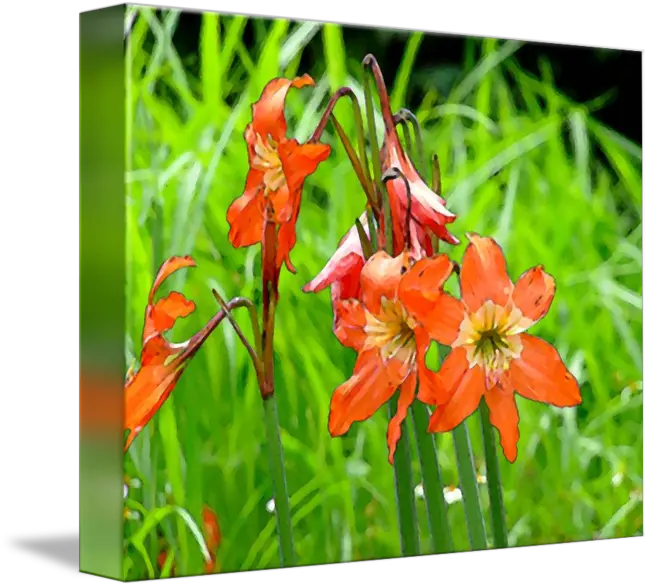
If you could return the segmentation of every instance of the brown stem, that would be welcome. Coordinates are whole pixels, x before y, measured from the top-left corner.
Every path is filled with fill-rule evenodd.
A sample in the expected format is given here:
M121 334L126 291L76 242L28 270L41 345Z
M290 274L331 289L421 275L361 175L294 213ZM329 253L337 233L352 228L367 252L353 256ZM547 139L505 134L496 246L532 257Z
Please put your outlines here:
M309 142L317 142L319 141L337 102L343 97L354 93L351 88L344 86L337 90L332 96L316 128L310 137Z
M404 182L407 194L407 207L405 219L405 247L410 250L411 244L411 230L410 226L412 218L412 195L409 182L408 180L399 168L391 167L382 175L382 181L385 182L399 178Z
M250 303L249 299L241 297L237 297L226 303L226 310L223 309L217 312L201 330L192 337L187 346L180 359L183 361L190 359L200 348L213 331L214 331L226 316L226 312L240 307L246 306Z
M374 55L368 53L362 63L365 68L369 68L373 74L382 112L382 116L384 121L386 133L392 135L395 131L395 123L390 104L388 93L382 72Z
M439 161L437 154L435 154L432 159L431 182L431 187L434 192L440 197L442 192L441 179L441 175ZM434 233L431 240L434 254L438 254L439 244L439 239Z
M262 364L256 352L251 344L240 328L237 322L233 316L222 296L213 288L212 292L235 331L241 341L247 350L252 360L260 388L264 382L264 376ZM254 330L254 337L258 340L255 334L258 327L256 320L254 324L255 307L251 301L245 299L247 302L242 305L249 310L252 318L252 323Z
M275 307L277 299L278 270L276 261L277 255L277 226L273 214L273 209L268 201L266 209L265 223L263 233L262 258L262 286L263 314L262 351L264 370L264 377L263 384L260 389L264 400L274 395L274 365L273 344L275 320Z

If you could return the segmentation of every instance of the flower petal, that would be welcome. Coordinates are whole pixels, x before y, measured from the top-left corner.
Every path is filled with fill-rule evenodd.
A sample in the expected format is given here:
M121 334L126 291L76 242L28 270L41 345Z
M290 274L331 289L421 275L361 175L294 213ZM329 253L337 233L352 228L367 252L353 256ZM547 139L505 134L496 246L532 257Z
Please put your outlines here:
M264 211L262 205L263 172L255 169L250 169L248 174L244 193L231 204L227 211L227 221L230 225L229 240L235 248L252 245L261 241L264 218Z
M269 135L277 142L283 141L287 128L284 113L286 94L291 87L299 88L315 85L313 80L308 74L291 80L284 78L275 78L266 85L259 100L252 105L252 123L254 131L265 137Z
M360 277L360 283L363 303L373 316L379 315L382 307L382 297L393 301L403 274L410 263L410 259L405 252L394 258L383 251L377 251L368 261L363 268Z
M397 410L395 414L388 424L387 433L387 442L389 449L389 461L392 466L394 460L394 456L397 444L401 436L401 426L415 397L416 380L414 375L409 375L401 385L400 392L397 404Z
M278 153L282 163L282 166L290 193L294 193L301 190L305 179L315 171L320 163L326 160L330 156L331 148L328 144L314 143L306 143L301 145L297 141L292 139L278 145ZM281 216L277 209L278 222L282 221Z
M501 306L506 305L513 291L513 285L507 273L506 262L502 251L498 244L490 237L481 237L476 234L467 234L469 241L462 263L460 283L462 300L472 312L476 312L488 299Z
M344 346L352 348L359 352L363 346L366 338L366 334L364 329L366 324L366 313L365 309L361 303L354 299L338 301L335 306L335 334L339 340Z
M150 363L142 366L125 387L124 429L130 431L125 444L126 451L134 439L166 400L174 388L183 370L180 360L176 357L177 363L167 366L162 363ZM153 338L154 343L165 343L159 338Z
M475 411L485 391L485 377L484 372L478 365L470 369L466 355L466 351L462 348L457 348L452 350L441 366L439 376L450 397L445 403L438 406L431 416L429 427L429 432L445 432L453 429Z
M544 271L543 266L537 266L530 269L523 274L517 282L514 288L512 298L515 305L523 314L527 318L535 322L542 318L546 314L549 309L555 294L555 282L553 277Z
M428 227L440 238L452 244L458 243L457 239L445 229L445 224L454 222L456 216L446 208L446 201L426 185L410 160L403 150L396 134L389 134L386 139L385 148L385 168L395 167L400 169L409 183L411 194L411 208L412 216L423 225ZM387 186L392 208L399 206L403 211L408 209L408 193L405 182L400 178L388 182Z
M340 284L338 288L338 299L357 298L359 291L359 283L360 273L365 263L360 240L356 227L353 226L342 238L337 249L321 271L313 280L303 287L304 292L318 292L336 282ZM369 235L367 214L365 213L359 218L365 230Z
M167 331L173 327L177 319L190 315L195 309L195 303L189 300L180 292L172 291L168 296L158 300L149 310L146 321L146 328L149 333L159 333ZM145 331L144 336L147 337Z
M424 328L418 327L415 331L417 351L416 352L416 358L417 372L419 380L418 398L423 402L430 405L436 405L446 401L449 395L441 379L438 374L427 367L425 359L430 343L430 337Z
M351 378L337 388L332 396L328 426L330 434L334 437L345 434L353 423L365 420L371 416L386 402L390 399L406 376L401 374L403 368L401 362L395 360L384 363L377 348L360 353Z
M208 548L211 553L214 553L215 549L219 546L221 538L220 528L217 516L207 505L203 505L203 521L205 528L205 538Z
M442 292L442 287L452 272L454 265L445 254L441 254L418 262L402 278L398 291L398 297L410 315L426 329L432 338L446 345L450 345L456 339L458 329L464 317L464 308L461 302L447 294Z
M559 407L566 407L578 405L582 400L579 386L577 380L567 369L555 348L540 338L527 334L520 334L522 349L520 357L512 361L510 368L511 383L516 391L522 396L531 400L547 403Z
M184 343L171 344L161 334L173 326L177 318L186 316L194 310L195 305L180 293L173 291L166 297L154 303L154 294L165 279L179 268L195 266L194 260L190 256L169 258L160 268L152 286L146 311L140 367L136 373L128 372L125 384L125 397L124 430L130 430L125 446L126 451L138 434L159 409L171 393L185 367L194 354L223 319L225 315L220 311L199 331Z
M485 392L485 400L490 411L490 420L492 425L498 429L500 437L500 443L505 456L509 462L513 463L517 457L517 445L519 438L519 416L513 391L507 380L502 383Z

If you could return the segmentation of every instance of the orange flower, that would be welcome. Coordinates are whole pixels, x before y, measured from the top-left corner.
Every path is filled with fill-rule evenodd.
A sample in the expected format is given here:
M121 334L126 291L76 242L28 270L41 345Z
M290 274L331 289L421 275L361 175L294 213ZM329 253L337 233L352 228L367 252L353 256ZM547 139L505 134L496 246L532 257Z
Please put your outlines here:
M211 558L206 564L205 569L205 573L212 573L216 572L217 565L216 562L216 554L221 542L221 535L219 523L216 514L206 505L203 506L203 521L205 529L205 539Z
M211 574L217 572L217 565L216 554L221 542L221 536L219 524L216 514L205 504L203 507L202 518L204 525L204 536L207 548L211 558L205 562L204 571L205 574ZM163 569L169 553L163 549L159 554L157 560L159 568ZM174 563L170 571L171 575L176 576L176 566Z
M288 256L296 241L295 226L299 211L303 184L306 177L315 171L319 163L327 159L330 153L329 145L314 143L299 144L296 140L286 138L287 127L284 115L285 99L290 87L300 88L315 84L308 74L290 81L284 78L276 78L267 84L260 98L252 107L252 121L247 127L244 135L248 148L249 170L243 195L233 202L226 213L230 227L229 238L234 247L248 246L261 242L267 204L271 205L275 220L279 226L276 262L278 268L284 262L290 271L295 271Z
M403 149L395 128L394 124L387 124L384 145L382 149L383 167L384 172L390 168L398 168L409 182L411 197L411 214L417 229L420 233L420 240L430 246L429 231L441 239L451 244L456 244L460 241L447 230L446 225L455 221L456 216L446 208L446 201L436 193L424 182L410 159ZM387 182L387 188L392 212L394 245L395 251L403 249L405 238L405 219L408 207L408 192L403 178L397 178ZM431 250L428 255L432 254Z
M418 378L421 391L432 404L444 400L445 394L438 376L426 367L425 360L434 326L430 316L443 309L436 304L442 299L441 288L453 270L453 264L445 254L423 259L413 264L414 259L408 251L394 258L379 250L365 265L360 274L360 299L340 300L337 306L338 314L335 333L340 342L359 353L352 377L336 389L332 397L328 429L333 437L346 433L354 422L365 420L374 414L401 387L396 414L388 425L387 440L389 448L389 460L392 464L396 445L401 435L401 425L414 398Z
M526 398L560 407L574 406L581 403L580 389L576 380L563 363L557 352L550 344L524 332L547 313L555 293L555 280L539 266L526 271L515 285L510 281L503 252L493 239L471 234L462 265L460 279L462 302L444 294L444 309L432 333L438 341L453 348L440 370L439 375L449 394L448 400L437 408L430 419L429 432L450 431L475 411L483 396L490 410L490 422L498 429L504 454L510 462L516 461L519 436L519 418L514 392ZM426 397L420 390L419 398L429 404L433 395Z
M181 268L195 266L194 260L189 256L169 258L161 267L156 277L149 295L143 331L143 345L140 368L136 373L128 372L125 387L125 408L124 425L126 430L130 430L125 446L126 451L138 434L167 399L188 362L210 334L225 316L221 312L211 319L205 327L184 343L176 344L168 342L162 334L172 328L178 318L190 315L195 310L195 304L179 292L172 292L166 297L154 302L154 296L161 283L170 275Z

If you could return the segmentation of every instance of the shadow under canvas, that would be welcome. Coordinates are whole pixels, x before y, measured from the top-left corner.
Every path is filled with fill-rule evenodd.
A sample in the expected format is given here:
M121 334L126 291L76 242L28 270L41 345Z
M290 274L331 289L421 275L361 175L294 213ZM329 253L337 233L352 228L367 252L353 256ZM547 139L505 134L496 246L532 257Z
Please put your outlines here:
M13 542L14 546L38 555L42 557L46 557L57 562L62 565L72 568L78 571L79 567L79 535L62 535L51 537L24 538Z

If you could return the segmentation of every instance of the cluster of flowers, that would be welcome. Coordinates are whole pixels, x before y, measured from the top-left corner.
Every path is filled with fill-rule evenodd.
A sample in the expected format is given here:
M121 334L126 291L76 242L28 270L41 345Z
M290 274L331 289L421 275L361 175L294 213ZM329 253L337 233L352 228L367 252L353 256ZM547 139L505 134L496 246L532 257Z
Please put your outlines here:
M560 407L573 406L582 402L578 383L550 344L525 332L547 313L555 294L555 281L540 265L527 270L514 285L509 276L503 251L493 239L469 232L466 250L459 266L438 250L439 240L453 246L459 240L446 228L456 220L439 193L440 188L427 185L401 143L383 79L375 60L370 56L363 62L374 71L385 132L373 178L357 156L350 158L368 198L366 212L348 232L318 276L303 288L307 293L331 288L333 329L339 341L359 354L351 377L332 393L328 430L333 437L345 434L353 423L368 419L399 390L397 409L386 429L391 464L408 410L415 399L433 407L428 432L449 432L473 413L484 397L494 426L498 429L504 454L510 462L516 461L519 436L519 417L514 394ZM228 207L229 237L234 247L262 245L263 332L258 355L250 348L263 398L273 395L271 343L274 310L278 297L278 279L282 266L295 273L289 254L296 243L296 228L305 180L330 156L330 147L318 140L329 118L338 127L329 107L313 136L303 144L289 137L284 112L288 90L315 85L311 77L307 75L290 80L280 77L269 82L252 109L252 119L245 131L249 169L243 194ZM237 305L236 300L224 305L204 328L183 344L170 344L163 336L179 318L188 316L196 306L177 291L156 302L153 297L162 280L178 269L196 265L190 257L172 257L164 263L152 287L146 312L141 367L126 380L126 448L169 395L186 365L212 331ZM452 349L437 373L426 366L426 355L433 340ZM459 277L460 299L448 294L443 287L455 272Z

